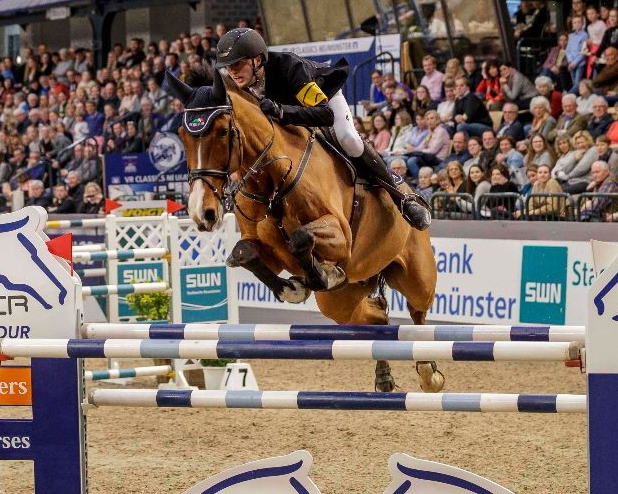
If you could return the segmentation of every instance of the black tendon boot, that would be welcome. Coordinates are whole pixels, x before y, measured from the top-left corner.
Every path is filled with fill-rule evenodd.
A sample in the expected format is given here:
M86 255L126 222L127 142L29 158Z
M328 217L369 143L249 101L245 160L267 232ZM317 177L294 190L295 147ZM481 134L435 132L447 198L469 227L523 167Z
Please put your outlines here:
M387 190L406 221L415 228L422 231L428 228L431 222L431 215L428 209L414 199L413 195L403 192L398 189L393 177L383 159L371 144L365 141L363 154L357 159L368 172L373 181Z

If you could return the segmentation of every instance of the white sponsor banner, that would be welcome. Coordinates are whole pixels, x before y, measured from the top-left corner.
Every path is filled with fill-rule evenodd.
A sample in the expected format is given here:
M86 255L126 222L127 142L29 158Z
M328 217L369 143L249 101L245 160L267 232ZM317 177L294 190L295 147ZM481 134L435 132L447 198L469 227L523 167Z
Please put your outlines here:
M429 320L457 323L518 324L559 324L576 325L585 324L586 314L585 300L594 276L591 246L589 242L557 242L510 240L433 238L432 242L438 270L438 278L434 303L427 316ZM235 274L238 284L239 306L290 310L319 311L313 296L302 304L291 304L278 302L267 287L246 270L238 270ZM387 293L391 317L409 318L403 296L389 289Z

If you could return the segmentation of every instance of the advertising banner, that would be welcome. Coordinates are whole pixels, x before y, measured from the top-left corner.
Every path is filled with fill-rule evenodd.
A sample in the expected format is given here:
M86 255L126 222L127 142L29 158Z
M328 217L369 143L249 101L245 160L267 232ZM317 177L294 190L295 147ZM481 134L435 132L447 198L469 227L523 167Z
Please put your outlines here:
M151 262L123 262L118 265L118 284L124 284L154 282L160 281L164 279L164 268L163 261L155 261ZM132 317L136 315L133 309L129 307L125 296L118 296L118 313L119 317Z
M426 318L432 321L474 324L551 324L584 325L586 316L585 297L595 277L590 242L561 242L505 240L433 238L432 243L438 271L438 279L434 302ZM237 290L239 306L293 310L319 311L313 297L301 304L296 305L278 302L270 290L246 270L237 269L235 275L238 281ZM391 318L409 318L404 296L389 289L387 293Z
M348 99L348 103L352 104L353 88L352 69L382 52L392 53L395 63L394 75L400 81L399 69L400 51L400 36L395 34L373 37L366 37L306 43L272 46L268 48L273 51L286 52L292 52L302 57L306 57L319 62L334 64L342 57L346 59L350 67L350 74L344 92ZM370 74L376 64L369 64L358 74L357 87L357 100L368 100L371 81ZM391 72L391 67L389 63L377 67L386 72Z

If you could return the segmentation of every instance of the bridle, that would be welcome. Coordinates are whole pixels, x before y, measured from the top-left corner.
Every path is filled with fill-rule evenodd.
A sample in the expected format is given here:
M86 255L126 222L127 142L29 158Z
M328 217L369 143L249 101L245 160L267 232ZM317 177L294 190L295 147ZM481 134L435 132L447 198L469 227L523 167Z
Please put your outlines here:
M229 114L230 118L228 132L229 136L228 147L228 157L224 169L205 169L199 168L188 171L188 181L190 186L198 179L208 186L224 208L229 210L234 206L244 218L255 223L259 222L266 218L273 209L277 205L292 191L300 179L309 156L310 149L309 142L300 166L292 183L283 190L283 185L293 169L294 165L291 159L284 155L266 159L274 143L275 133L273 120L268 117L271 128L271 138L263 150L248 169L242 175L238 184L230 185L230 176L232 172L232 161L234 152L235 142L238 141L238 170L242 171L243 155L241 134L235 123L232 103L228 95L226 105L210 106L184 110L183 125L187 128L187 114L198 112L209 112L208 117L200 133L190 132L196 137L202 138L208 131L213 120L223 114ZM280 160L289 160L289 167L270 197L254 193L246 190L245 186L251 177L270 165ZM255 202L267 206L266 212L262 218L257 219L249 217L239 206L236 201L237 194ZM213 183L212 179L220 179L224 182L221 190ZM311 134L310 143L314 141L314 133Z

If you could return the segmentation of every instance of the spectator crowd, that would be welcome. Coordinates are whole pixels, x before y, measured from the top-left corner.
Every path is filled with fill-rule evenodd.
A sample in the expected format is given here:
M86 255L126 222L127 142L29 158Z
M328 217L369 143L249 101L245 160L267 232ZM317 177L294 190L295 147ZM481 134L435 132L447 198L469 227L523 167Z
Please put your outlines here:
M418 87L411 88L376 69L372 74L369 100L362 102L369 118L356 118L355 125L374 145L392 169L405 177L409 184L432 204L438 217L471 217L547 219L558 220L575 217L584 221L617 221L618 217L618 124L615 118L618 107L618 8L598 8L599 2L586 4L581 0L573 0L571 12L562 31L555 36L556 41L533 74L526 75L507 62L490 58L479 64L472 55L447 60L443 67L438 67L434 56L428 55L422 59L423 74ZM550 18L545 1L523 1L513 20L515 36L538 41Z
M95 67L92 50L80 48L64 48L51 53L44 43L35 48L25 47L17 60L6 56L0 62L0 212L9 211L17 190L24 192L25 204L45 207L51 213L98 213L104 210L102 153L144 152L158 131L177 131L184 108L179 100L172 98L168 93L164 77L167 70L184 81L192 68L214 65L217 40L228 30L222 23L214 27L208 26L200 33L182 33L174 40L163 39L146 45L142 39L133 38L127 47L117 42L109 53L105 67ZM238 27L253 27L247 19L238 22Z

